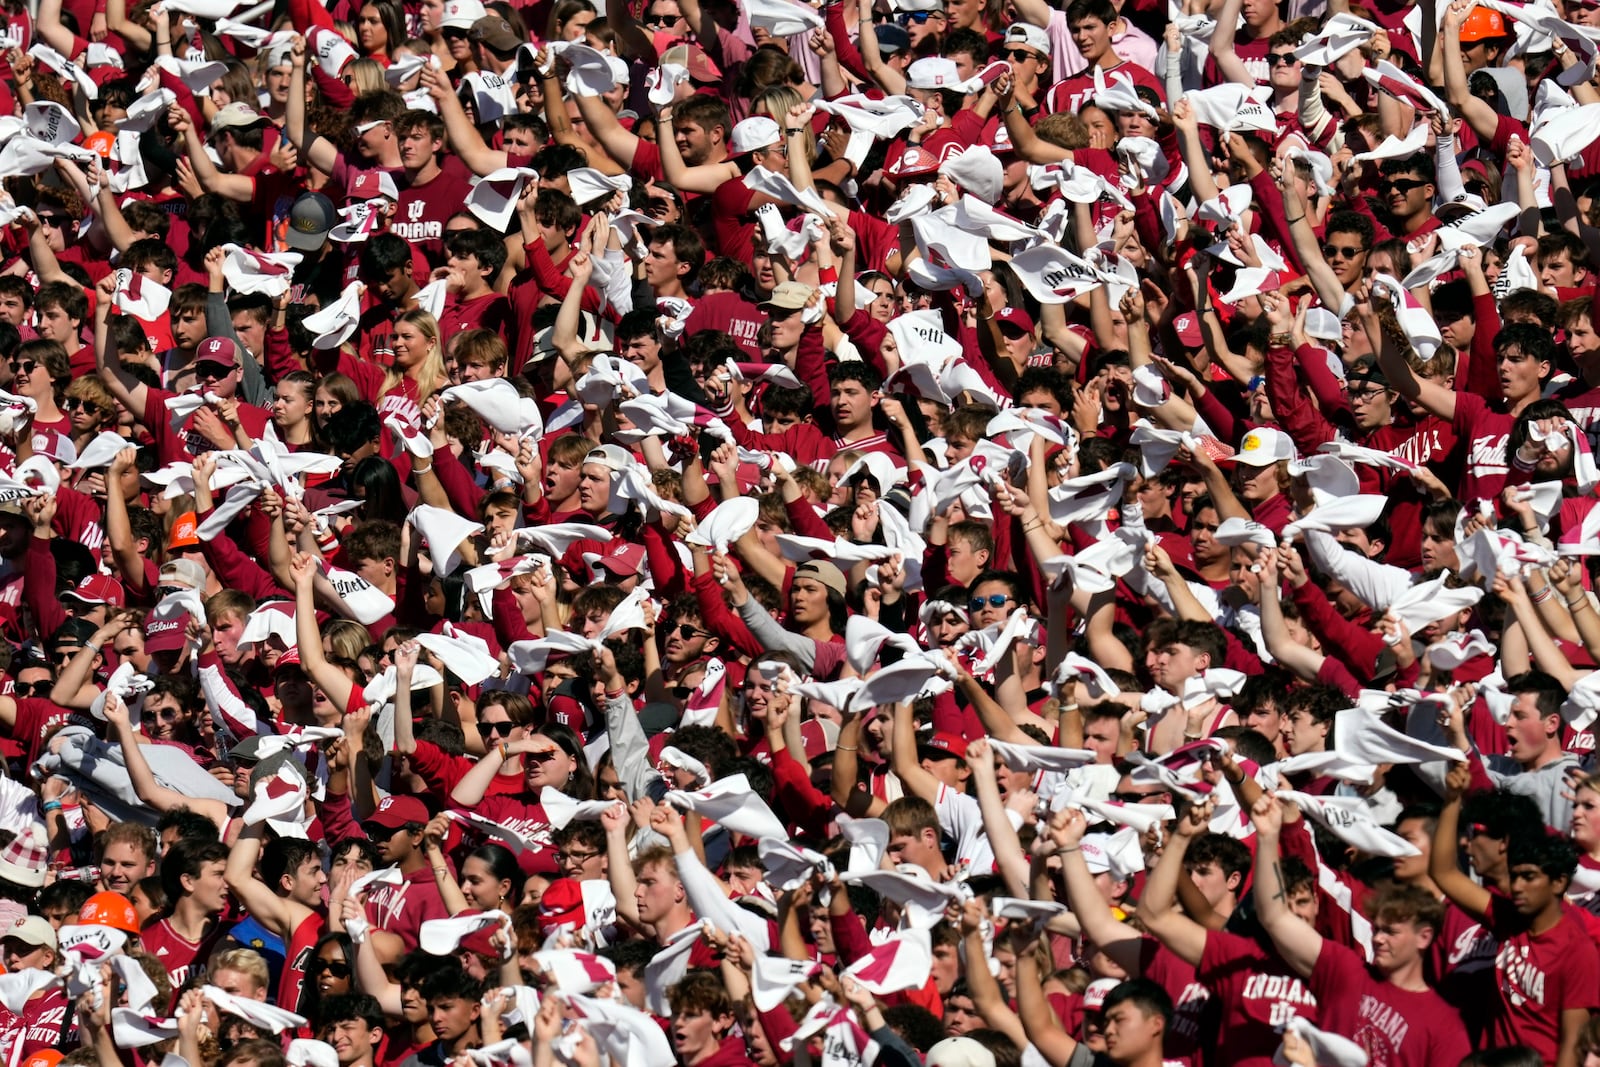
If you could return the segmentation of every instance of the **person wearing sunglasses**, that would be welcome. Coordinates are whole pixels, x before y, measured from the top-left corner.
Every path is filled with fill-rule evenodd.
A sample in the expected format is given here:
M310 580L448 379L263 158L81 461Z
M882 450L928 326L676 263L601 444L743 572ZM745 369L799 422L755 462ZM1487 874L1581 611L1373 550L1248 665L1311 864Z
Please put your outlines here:
M1434 212L1434 200L1437 189L1434 163L1429 155L1419 153L1403 159L1385 161L1380 168L1381 180L1379 186L1380 199L1392 221L1388 228L1399 237L1413 238L1437 228L1440 224Z
M1036 111L1043 99L1046 79L1051 65L1050 39L1044 29L1027 23L1016 23L1008 27L995 58L1007 60L1011 68L1013 99L1026 116Z
M39 311L39 338L21 344L7 363L10 379L5 390L33 401L37 405L32 424L34 434L50 432L72 435L72 421L58 403L74 374L68 350L57 338L69 336L75 338L82 317L74 317L77 310L58 301ZM74 305L83 300L81 289L75 294L78 299L65 302ZM41 289L41 301L48 295Z

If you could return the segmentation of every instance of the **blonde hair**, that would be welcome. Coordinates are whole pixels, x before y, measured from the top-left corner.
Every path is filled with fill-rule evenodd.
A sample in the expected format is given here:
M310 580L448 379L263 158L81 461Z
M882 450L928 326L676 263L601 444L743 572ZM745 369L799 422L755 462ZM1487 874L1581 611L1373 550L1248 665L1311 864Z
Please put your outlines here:
M767 87L751 101L750 115L765 115L775 120L781 130L786 127L786 117L790 109L801 106L805 103L798 90L789 85L781 84ZM807 162L816 162L817 150L814 128L808 124L804 128Z
M372 58L358 58L347 65L344 69L344 74L350 78L349 86L352 92L359 96L366 93L384 91L388 89L383 66Z
M270 973L266 959L255 951L247 948L240 948L225 952L213 958L208 969L208 975L214 984L217 976L222 972L230 970L241 973L255 981L259 987L264 989L270 987Z
M409 323L417 328L429 340L429 352L418 365L408 372L392 367L388 370L379 396L389 393L399 385L408 376L417 386L417 402L421 404L431 397L446 379L446 372L441 344L441 330L435 317L422 309L414 309L404 313L397 319L396 324Z

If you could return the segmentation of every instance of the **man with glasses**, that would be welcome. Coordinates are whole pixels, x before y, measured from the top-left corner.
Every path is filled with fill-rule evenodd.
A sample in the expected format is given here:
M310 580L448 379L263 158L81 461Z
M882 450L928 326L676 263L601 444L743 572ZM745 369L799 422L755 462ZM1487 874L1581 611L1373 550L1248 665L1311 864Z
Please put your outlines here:
M1014 99L1025 115L1032 115L1041 104L1050 67L1050 39L1043 29L1027 23L1015 23L1008 28L995 56L1008 62L1012 70Z
M605 881L608 877L606 829L596 820L578 820L554 832L552 839L556 849L556 859L563 875L576 881Z
M373 927L368 937L380 960L388 965L417 947L421 924L432 919L448 918L450 914L442 899L422 846L423 831L431 817L426 807L416 797L392 795L382 800L375 811L361 826L367 837L376 844L381 862L398 867L403 880L398 885L379 883L367 893L366 918Z

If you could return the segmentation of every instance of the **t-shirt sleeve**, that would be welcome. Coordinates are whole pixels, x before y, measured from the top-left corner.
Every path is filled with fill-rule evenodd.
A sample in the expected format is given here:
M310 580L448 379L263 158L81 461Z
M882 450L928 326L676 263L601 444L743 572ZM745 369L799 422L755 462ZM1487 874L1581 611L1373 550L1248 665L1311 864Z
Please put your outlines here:
M1571 949L1562 953L1560 972L1562 978L1558 1004L1560 1010L1581 1009L1592 1011L1600 1009L1600 952L1577 918L1569 914L1562 920L1573 925L1574 931Z
M1468 435L1479 419L1488 411L1485 401L1477 394L1458 390L1455 395L1456 402L1452 425L1458 435Z
M629 169L635 177L648 182L659 182L664 180L665 176L659 149L656 144L639 138Z
M1320 1003L1327 1003L1336 992L1346 996L1352 991L1359 988L1365 977L1364 967L1354 951L1325 937L1309 980L1310 990Z

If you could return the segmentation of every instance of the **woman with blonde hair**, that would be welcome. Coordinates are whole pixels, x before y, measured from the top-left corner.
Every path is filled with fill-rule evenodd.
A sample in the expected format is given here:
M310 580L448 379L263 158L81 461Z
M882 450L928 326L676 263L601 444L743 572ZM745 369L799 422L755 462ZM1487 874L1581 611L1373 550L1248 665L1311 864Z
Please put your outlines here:
M380 412L384 406L381 401L394 393L406 396L420 406L448 384L439 326L435 317L422 309L413 309L402 314L396 321L394 340L394 362L385 377L378 395Z
M356 96L372 92L386 91L388 87L385 76L385 66L374 58L364 57L350 62L341 73L341 78Z

